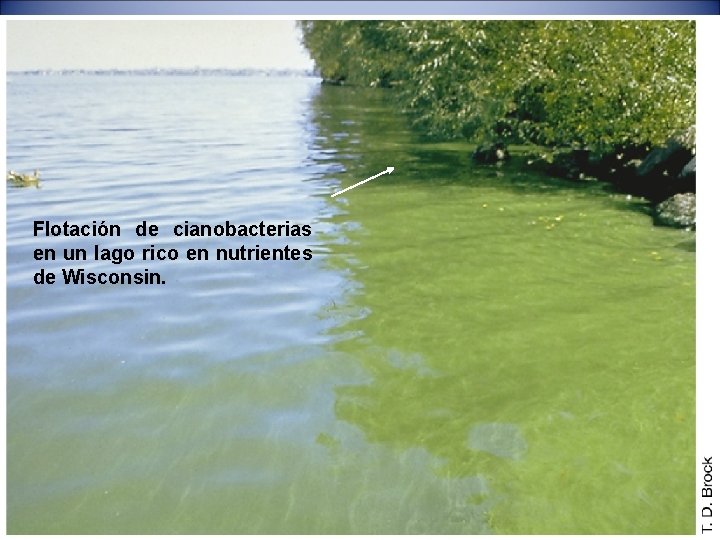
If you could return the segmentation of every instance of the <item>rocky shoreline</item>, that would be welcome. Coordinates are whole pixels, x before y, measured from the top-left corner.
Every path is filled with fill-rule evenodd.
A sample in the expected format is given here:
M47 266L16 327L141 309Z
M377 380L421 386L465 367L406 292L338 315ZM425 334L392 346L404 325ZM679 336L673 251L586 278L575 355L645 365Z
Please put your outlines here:
M696 229L696 162L693 128L682 137L670 140L664 145L655 147L643 146L616 149L612 152L600 155L584 150L549 151L528 157L528 166L549 175L575 181L597 180L610 183L617 191L646 199L651 207L655 224L692 230ZM511 151L502 142L478 147L472 157L475 162L481 164L495 164L511 159Z

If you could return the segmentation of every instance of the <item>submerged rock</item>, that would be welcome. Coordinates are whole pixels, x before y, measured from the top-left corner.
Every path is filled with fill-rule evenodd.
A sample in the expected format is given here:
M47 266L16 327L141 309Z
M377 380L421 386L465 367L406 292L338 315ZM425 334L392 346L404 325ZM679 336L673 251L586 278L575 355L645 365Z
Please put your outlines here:
M688 228L695 229L696 225L696 197L695 193L684 193L680 194L676 194L657 205L655 209L654 216L655 224L681 228Z

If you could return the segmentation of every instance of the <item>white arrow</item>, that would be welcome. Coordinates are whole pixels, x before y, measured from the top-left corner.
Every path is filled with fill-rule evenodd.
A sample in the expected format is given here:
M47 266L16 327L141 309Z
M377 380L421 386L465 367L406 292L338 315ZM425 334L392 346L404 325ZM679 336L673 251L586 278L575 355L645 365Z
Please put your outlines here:
M358 186L370 181L376 178L385 174L391 173L394 171L394 167L388 166L385 170L377 174L346 188L331 195L331 197L335 197Z

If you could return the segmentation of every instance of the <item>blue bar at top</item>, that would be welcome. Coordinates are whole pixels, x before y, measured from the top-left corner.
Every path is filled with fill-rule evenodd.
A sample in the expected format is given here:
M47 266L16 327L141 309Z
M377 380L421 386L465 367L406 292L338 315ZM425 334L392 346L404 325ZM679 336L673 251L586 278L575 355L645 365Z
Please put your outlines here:
M195 0L167 1L94 1L84 0L50 1L9 0L0 2L0 14L5 15L296 15L300 16L331 15L345 16L354 15L402 16L425 15L475 16L480 15L510 16L517 15L617 15L720 15L720 0L696 0L692 1L672 0L647 1L643 0L627 1L615 0L569 1L499 0L481 1L461 0L457 1L417 0L366 1L352 0L269 1Z

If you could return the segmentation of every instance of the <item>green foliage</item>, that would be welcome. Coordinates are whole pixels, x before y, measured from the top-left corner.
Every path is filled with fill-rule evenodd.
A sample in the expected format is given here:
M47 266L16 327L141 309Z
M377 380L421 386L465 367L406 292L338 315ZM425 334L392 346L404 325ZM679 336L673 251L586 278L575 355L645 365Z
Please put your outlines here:
M688 21L301 21L304 42L324 78L365 85L396 86L400 107L409 112L418 128L431 137L461 137L480 142L499 141L573 147L604 151L619 145L660 144L670 137L684 134L695 124L695 23Z
M405 61L404 44L398 39L399 33L395 31L395 21L301 21L299 24L303 33L304 44L311 53L324 78L333 81L347 81L357 84L368 84L374 86L388 86L391 80L398 77L394 67Z

